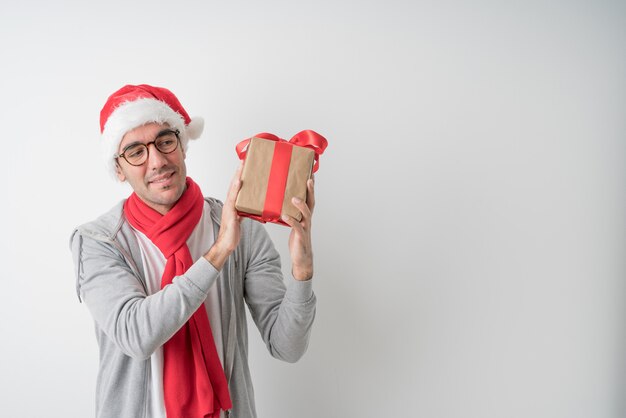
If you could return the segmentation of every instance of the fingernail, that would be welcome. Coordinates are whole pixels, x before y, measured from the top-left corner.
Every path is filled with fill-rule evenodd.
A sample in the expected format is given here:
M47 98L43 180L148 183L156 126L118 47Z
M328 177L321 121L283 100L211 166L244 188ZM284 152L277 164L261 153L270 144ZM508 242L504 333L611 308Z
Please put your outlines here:
M292 200L294 203L298 204L302 202L302 200L296 197L293 197Z
M287 215L282 215L281 217L283 221L287 222L289 220Z

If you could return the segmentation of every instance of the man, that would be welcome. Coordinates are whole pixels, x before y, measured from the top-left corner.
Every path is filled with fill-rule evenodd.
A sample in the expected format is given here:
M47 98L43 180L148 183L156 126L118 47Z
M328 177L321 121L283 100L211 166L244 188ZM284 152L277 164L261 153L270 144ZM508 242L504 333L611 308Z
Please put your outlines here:
M313 181L309 179L307 202L292 201L302 214L300 223L290 217L282 218L291 228L289 243L293 277L285 288L278 254L261 223L238 217L234 204L240 185L241 165L233 179L224 204L212 198L203 198L198 185L187 176L185 162L188 140L198 138L204 125L201 119L191 119L176 97L167 89L145 85L124 87L111 95L101 111L101 132L109 168L119 180L128 182L134 191L131 196L94 221L78 227L72 235L71 245L77 276L77 292L93 315L100 352L96 397L96 417L124 418L155 417L179 418L256 417L254 398L247 357L248 347L244 301L272 356L290 362L296 362L306 350L315 313L316 300L312 288L313 263L311 240L311 220L314 203Z

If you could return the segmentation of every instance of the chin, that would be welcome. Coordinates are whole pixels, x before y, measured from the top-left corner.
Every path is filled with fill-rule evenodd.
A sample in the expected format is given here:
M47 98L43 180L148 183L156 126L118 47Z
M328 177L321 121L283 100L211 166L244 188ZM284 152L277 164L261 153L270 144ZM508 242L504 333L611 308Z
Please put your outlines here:
M164 205L173 205L179 200L182 195L183 189L171 187L167 189L159 192L158 192L155 200L159 202Z

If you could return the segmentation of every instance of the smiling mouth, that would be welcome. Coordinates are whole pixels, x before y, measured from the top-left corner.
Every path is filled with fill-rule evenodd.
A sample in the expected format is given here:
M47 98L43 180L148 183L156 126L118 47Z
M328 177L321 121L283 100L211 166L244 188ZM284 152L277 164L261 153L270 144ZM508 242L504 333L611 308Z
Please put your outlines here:
M175 171L173 171L166 174L160 175L153 179L148 182L150 184L162 184L168 182L175 173Z

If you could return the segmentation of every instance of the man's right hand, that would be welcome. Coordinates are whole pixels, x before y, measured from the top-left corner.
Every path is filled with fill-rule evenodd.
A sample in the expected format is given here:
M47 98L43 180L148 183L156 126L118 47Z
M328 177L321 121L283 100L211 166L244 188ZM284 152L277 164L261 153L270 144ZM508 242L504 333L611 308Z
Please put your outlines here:
M240 239L240 228L241 218L238 214L235 208L235 201L241 186L241 175L243 164L241 162L231 182L227 197L222 210L221 224L217 240L210 249L204 256L217 270L221 270L229 255L234 251L238 244Z

